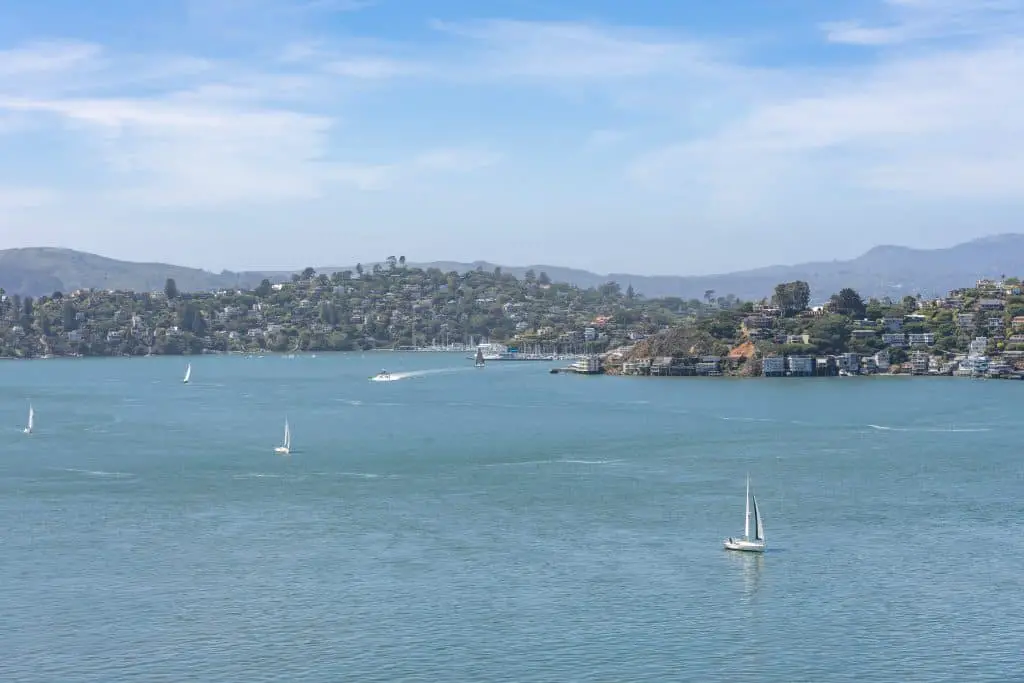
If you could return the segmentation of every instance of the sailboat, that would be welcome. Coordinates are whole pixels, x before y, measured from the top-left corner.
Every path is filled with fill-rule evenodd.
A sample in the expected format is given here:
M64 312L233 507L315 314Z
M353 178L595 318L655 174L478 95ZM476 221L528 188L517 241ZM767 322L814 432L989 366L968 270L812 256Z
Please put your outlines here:
M475 361L475 367L481 368L485 366L485 362L482 350L478 346Z
M763 524L755 496L751 495L750 490L749 475L746 486L746 504L744 534L741 539L729 538L723 541L725 549L750 552L765 552L766 546ZM751 519L751 511L753 513L754 538L750 539Z
M192 369L190 363L188 363L187 366L185 374L183 379L183 383L189 383Z
M22 433L28 434L32 434L34 426L34 410L32 405L30 402L29 408L27 424Z
M284 437L282 445L275 448L274 452L283 455L290 455L291 441L291 433L289 424L286 418L284 428Z

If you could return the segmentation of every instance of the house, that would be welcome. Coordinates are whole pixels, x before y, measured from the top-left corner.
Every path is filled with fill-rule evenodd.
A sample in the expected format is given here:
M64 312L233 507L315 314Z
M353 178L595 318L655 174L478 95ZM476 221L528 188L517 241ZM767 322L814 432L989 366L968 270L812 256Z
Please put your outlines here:
M770 316L761 314L763 315L754 315L748 316L744 319L743 323L746 328L750 330L757 329L765 329L773 327L775 323L775 319Z
M902 330L903 324L903 320L899 317L887 316L882 318L882 324L887 332L898 332Z
M906 343L906 335L903 333L886 333L882 335L882 341L887 345L897 347L903 347Z
M987 337L977 337L969 344L969 355L976 356L980 356L986 353L989 341Z
M935 335L932 333L912 333L907 336L910 346L927 346L934 345L935 341Z
M1004 306L1004 302L999 299L980 299L977 303L978 310L985 311L996 311L1003 310Z
M915 375L923 375L928 373L929 365L929 356L927 352L923 351L914 351L911 357L911 372Z
M876 367L879 371L885 372L889 370L891 364L890 361L890 356L888 350L882 350L873 355L873 360Z
M767 377L770 376L782 376L785 374L786 366L785 357L781 356L770 356L762 359L762 374Z
M851 332L851 338L859 340L865 340L874 338L877 334L876 330L866 329L856 329Z
M106 336L107 343L116 343L122 341L123 337L123 332L120 330L109 330Z
M785 335L785 344L801 344L806 345L810 343L810 335L805 333L806 334L794 335Z
M969 313L959 313L956 317L956 324L958 328L964 329L973 327L975 323L975 317L974 313L967 312Z
M786 357L786 367L787 373L791 376L813 376L815 369L815 361L813 357L809 356L803 356L795 355Z
M986 321L986 326L988 330L998 332L1004 330L1004 321L1002 317L992 317Z
M850 353L844 353L836 356L837 365L840 370L845 370L847 373L854 374L858 373L860 368L858 354Z
M67 332L67 338L69 342L76 343L81 342L83 339L82 334L80 330L72 330Z
M694 366L698 375L715 375L720 374L720 367L721 359L716 356L705 356Z
M1024 329L1024 316L1016 316L1011 319L1011 327L1015 330L1019 330Z

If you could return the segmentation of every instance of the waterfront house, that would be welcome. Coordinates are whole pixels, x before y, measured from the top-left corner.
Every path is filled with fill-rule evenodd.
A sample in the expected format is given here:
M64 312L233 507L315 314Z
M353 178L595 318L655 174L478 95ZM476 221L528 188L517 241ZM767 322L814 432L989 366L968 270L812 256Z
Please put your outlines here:
M698 375L710 376L719 375L721 374L721 358L716 356L704 356L695 365L695 370Z
M911 372L915 375L923 375L928 373L929 365L929 356L927 352L923 351L914 351L911 356Z
M813 357L809 356L794 355L786 357L786 370L788 375L793 376L813 376L815 368L815 361Z
M876 369L881 372L885 372L889 370L890 366L890 355L888 350L883 349L872 356Z
M847 353L839 354L836 358L837 366L839 370L845 371L850 374L857 374L860 368L858 355L856 353Z
M785 358L782 356L770 356L762 359L762 374L767 377L774 376L784 376L786 368Z

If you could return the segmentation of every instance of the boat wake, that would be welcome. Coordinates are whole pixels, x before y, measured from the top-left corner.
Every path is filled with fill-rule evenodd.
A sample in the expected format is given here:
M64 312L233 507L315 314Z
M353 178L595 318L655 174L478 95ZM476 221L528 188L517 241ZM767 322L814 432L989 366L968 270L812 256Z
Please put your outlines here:
M396 381L439 374L444 374L465 371L466 367L455 367L451 368L447 368L424 370L401 372L393 372L385 374L381 374L370 378L370 381L381 382L385 382Z
M50 468L65 472L98 478L128 478L136 476L131 473L120 472L114 471L114 472L98 470L91 470L75 468Z
M991 428L912 428L892 427L873 424L869 424L868 427L880 431L910 432L925 433L966 433L987 432L991 431Z

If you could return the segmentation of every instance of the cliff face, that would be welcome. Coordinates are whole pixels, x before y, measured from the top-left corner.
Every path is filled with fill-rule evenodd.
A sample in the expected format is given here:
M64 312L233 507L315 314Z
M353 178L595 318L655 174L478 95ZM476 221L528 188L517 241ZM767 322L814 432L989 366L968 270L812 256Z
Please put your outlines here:
M705 331L691 328L675 328L655 335L637 343L628 354L625 360L639 360L658 357L685 357L711 355L724 356L729 350L728 344L713 337Z

